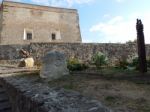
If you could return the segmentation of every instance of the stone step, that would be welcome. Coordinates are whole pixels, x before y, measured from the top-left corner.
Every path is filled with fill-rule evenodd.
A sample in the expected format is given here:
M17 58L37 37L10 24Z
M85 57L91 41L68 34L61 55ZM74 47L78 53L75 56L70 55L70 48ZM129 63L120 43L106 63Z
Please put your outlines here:
M5 110L0 110L0 112L12 112L12 110L10 109L3 109Z
M0 88L0 94L3 93L5 93L5 90L2 88Z
M9 102L1 102L0 105L0 112L3 112L7 110L11 110L11 107Z
M1 92L0 97L0 103L4 101L9 101L9 99L7 95L3 93L3 95Z
M5 90L2 86L1 84L0 86L0 112L12 112L11 107L9 100L9 97L7 95Z

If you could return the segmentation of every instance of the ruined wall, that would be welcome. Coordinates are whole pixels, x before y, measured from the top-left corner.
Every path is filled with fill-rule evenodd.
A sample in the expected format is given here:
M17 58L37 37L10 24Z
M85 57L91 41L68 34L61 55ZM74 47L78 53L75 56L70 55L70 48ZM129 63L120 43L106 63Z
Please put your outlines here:
M81 38L79 24L79 19L78 15L77 10L73 9L67 9L50 7L34 5L20 3L10 2L7 1L3 3L4 8L3 13L3 22L2 20L3 25L2 29L1 34L2 39L1 44L26 44L32 42L81 42ZM25 31L28 31L33 33L33 39L31 40L26 40L24 39L24 35ZM56 33L56 40L52 41L52 33Z
M67 90L66 90L62 88L51 88L47 85L41 81L37 81L39 80L39 78L37 74L36 75L30 74L22 75L24 73L20 74L1 74L0 77L0 83L5 89L8 95L9 95L10 101L12 105L12 112L111 112L113 111L103 105L102 104L102 103L96 100L82 96L81 94L75 91Z
M129 58L133 56L137 55L137 51L136 44L105 44L99 43L101 44L87 43L89 44L85 43L33 43L29 45L20 46L22 45L1 45L0 48L0 60L9 60L20 59L18 52L19 52L19 49L23 48L29 51L35 59L39 59L45 55L48 51L57 50L65 53L67 57L76 57L84 61L92 60L91 59L92 55L100 51L107 55L111 63L112 62L121 57L125 57ZM146 47L147 55L148 59L150 56L150 45L148 45Z

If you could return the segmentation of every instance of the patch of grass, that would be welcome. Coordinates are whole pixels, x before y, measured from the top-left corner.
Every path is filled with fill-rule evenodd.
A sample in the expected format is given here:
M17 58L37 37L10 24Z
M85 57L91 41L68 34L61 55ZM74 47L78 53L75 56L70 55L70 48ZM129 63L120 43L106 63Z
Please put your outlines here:
M73 83L69 83L71 84L64 85L63 88L69 90L73 90L74 88L74 87Z
M148 80L136 80L132 82L135 82L133 83L139 84L150 85L150 81Z
M122 69L117 68L113 67L108 67L110 68L106 68L102 69L103 74L114 74L125 73L130 74L133 73L131 74L136 73L138 72L134 70Z
M69 76L64 76L58 79L56 79L52 81L50 81L48 82L49 86L54 86L61 87L65 89L70 90L71 88L71 90L75 88L76 86L75 85L74 76L72 75L67 75Z
M131 102L131 100L127 102L127 107L131 109L136 110L139 112L150 112L150 107L146 99L142 98L138 98L140 99L132 100Z
M104 98L106 99L104 100L111 102L113 102L117 99L113 96L108 96Z
M113 106L120 104L119 103L120 98L116 96L107 96L104 98L106 105Z

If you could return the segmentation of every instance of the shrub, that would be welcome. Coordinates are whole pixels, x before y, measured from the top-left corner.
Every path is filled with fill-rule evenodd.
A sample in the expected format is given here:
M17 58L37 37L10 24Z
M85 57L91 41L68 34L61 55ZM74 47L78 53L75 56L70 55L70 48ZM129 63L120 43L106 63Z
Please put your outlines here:
M107 58L103 53L99 52L97 53L96 54L92 56L92 61L95 66L99 69L101 69L102 66L107 64Z
M88 65L85 64L80 62L79 60L75 58L72 58L68 60L67 63L67 68L71 71L79 71L84 70L88 68Z
M134 57L136 58L133 58L132 63L131 62L129 66L134 67L135 67L136 70L140 69L139 68L139 62L138 57ZM150 58L149 58L145 61L147 61L147 67L150 68Z
M134 57L132 60L132 61L129 65L130 67L134 67L137 71L139 67L139 62L138 57Z
M116 65L117 68L123 69L127 69L128 64L127 60L123 60L119 59L118 63Z

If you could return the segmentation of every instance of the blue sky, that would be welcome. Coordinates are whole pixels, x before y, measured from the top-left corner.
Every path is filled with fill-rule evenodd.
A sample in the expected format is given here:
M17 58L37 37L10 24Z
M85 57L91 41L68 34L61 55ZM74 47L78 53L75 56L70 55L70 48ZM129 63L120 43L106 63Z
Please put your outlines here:
M123 43L129 40L133 40L136 39L136 31L135 26L136 22L136 18L138 18L142 19L144 26L145 39L146 43L150 43L150 0L14 0L14 1L31 3L36 4L52 6L56 6L68 8L73 8L78 9L78 11L80 19L80 26L83 42L91 42L106 43L110 42L114 43L115 42L119 43Z

